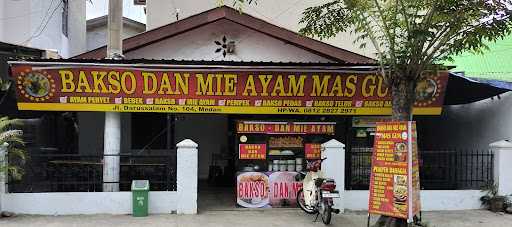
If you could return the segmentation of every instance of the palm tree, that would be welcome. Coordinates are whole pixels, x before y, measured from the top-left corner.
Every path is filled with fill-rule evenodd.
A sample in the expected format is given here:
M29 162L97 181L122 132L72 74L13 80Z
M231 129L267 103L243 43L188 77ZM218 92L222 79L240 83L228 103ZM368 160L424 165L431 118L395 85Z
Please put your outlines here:
M24 144L22 137L23 131L16 128L22 125L22 121L18 119L10 119L7 117L0 117L0 151L7 151L7 154L3 157L0 156L0 174L7 172L10 176L16 179L21 178L23 172L19 165L11 164L7 163L7 155L12 160L16 159L20 160L19 164L23 164L25 160L26 156L25 151L23 148Z

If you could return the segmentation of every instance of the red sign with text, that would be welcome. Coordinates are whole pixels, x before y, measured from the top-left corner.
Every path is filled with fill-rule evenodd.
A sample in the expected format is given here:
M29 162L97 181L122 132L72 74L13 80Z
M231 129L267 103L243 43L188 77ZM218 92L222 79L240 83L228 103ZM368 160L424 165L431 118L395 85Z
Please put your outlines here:
M305 144L305 155L306 159L320 159L321 157L321 144L318 144L309 143Z
M260 160L265 160L266 158L266 144L240 144L239 147L239 159Z
M10 62L11 76L15 83L18 106L20 110L63 111L153 112L196 113L237 114L282 114L315 115L391 115L391 92L380 75L374 72L360 71L330 71L326 72L278 70L268 71L255 69L223 70L205 70L194 68L175 68L163 65L95 64L63 62ZM416 101L414 105L414 114L437 115L441 113L448 76L447 72L439 72L419 81L416 90Z
M372 158L372 162L370 184L369 211L371 213L407 219L409 223L412 222L413 216L419 212L420 208L420 197L419 192L420 188L419 177L417 139L415 122L410 121L406 122L378 122L377 125Z

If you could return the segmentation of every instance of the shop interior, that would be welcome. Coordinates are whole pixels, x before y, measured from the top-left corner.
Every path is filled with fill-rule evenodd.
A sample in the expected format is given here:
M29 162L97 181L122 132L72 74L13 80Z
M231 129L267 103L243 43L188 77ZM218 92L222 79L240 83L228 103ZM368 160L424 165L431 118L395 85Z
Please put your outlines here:
M252 115L217 115L201 114L189 115L176 115L174 124L175 142L187 138L191 139L199 144L199 170L198 206L199 210L227 210L248 207L252 208L259 207L292 207L296 204L290 200L281 200L270 205L260 206L262 205L248 206L241 205L237 197L239 188L237 186L238 180L237 176L246 173L260 173L269 176L275 172L288 172L293 174L299 171L305 171L307 160L320 158L320 144L335 139L344 143L349 139L350 134L351 117L314 116ZM281 131L254 131L258 125L265 125L269 127L277 127L281 124ZM297 132L292 133L284 131L289 125L295 125ZM259 145L260 152L246 152L247 149L255 149L254 145ZM313 126L317 127L319 132L311 132L307 130ZM246 125L245 132L242 125Z

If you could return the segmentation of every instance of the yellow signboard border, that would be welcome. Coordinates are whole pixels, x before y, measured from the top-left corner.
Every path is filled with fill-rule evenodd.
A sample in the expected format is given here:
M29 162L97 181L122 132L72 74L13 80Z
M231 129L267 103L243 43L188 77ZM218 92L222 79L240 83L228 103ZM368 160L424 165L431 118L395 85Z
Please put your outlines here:
M391 115L391 108L347 108L325 107L256 107L252 106L248 107L244 106L202 106L180 105L140 105L118 104L85 104L63 103L18 103L18 110L25 110L48 111L84 111L107 112L149 112L172 113L206 113L229 114L282 114L313 115ZM413 109L413 114L418 115L441 115L442 107L419 107ZM293 110L291 111L278 111L280 110Z

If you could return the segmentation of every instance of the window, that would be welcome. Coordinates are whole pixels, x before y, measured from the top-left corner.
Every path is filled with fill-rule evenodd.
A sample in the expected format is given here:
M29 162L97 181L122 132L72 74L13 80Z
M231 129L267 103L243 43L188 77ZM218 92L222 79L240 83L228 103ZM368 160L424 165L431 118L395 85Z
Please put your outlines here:
M149 113L132 113L131 122L131 136L132 144L131 142L132 149L169 149L174 144L171 140L171 135L173 130L172 123L173 121L169 114Z

